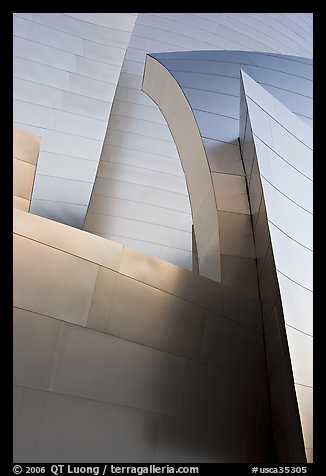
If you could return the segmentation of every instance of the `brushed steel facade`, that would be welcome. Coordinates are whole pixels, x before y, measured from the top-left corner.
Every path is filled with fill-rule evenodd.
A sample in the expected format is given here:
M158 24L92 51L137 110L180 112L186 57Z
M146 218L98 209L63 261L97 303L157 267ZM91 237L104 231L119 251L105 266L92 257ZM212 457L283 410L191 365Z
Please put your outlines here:
M14 120L17 125L43 137L32 203L33 212L107 237L191 270L192 217L185 180L177 151L164 119L155 105L141 90L141 84L146 53L191 50L237 50L270 52L273 56L269 61L276 61L279 53L312 58L312 14L288 13L178 13L100 14L72 13L66 14L14 13ZM277 91L286 98L297 99L285 88ZM94 192L90 198L96 176ZM97 171L100 155L102 159Z
M312 462L312 73L312 14L183 14L155 13L125 14L16 14L14 19L15 47L15 121L20 129L14 129L14 459L18 462L108 462L289 462Z

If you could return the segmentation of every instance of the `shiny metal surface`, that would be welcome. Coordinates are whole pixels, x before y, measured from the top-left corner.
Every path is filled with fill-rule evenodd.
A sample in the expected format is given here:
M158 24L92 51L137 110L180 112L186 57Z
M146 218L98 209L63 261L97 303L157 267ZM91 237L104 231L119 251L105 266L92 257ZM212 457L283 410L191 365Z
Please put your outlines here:
M14 326L13 331L15 336L13 353L14 357L13 364L13 381L15 385L29 386L35 388L44 389L48 389L51 383L54 355L57 347L61 326L60 320L46 318L35 313L14 307Z
M262 356L264 355L263 343L263 339L262 335L229 319L220 316L211 312L207 312L205 330L203 342L201 362L216 366L222 370L231 370L236 374L244 375L250 378L264 380L265 376L265 369Z
M14 256L27 268L29 275L15 268L15 297L23 301L28 310L19 310L15 322L15 382L23 388L17 392L15 455L17 461L37 458L42 461L66 461L73 453L77 461L105 459L110 451L117 455L116 442L107 449L107 441L125 439L123 462L133 461L135 450L148 461L160 460L160 454L167 458L164 440L157 441L158 422L166 415L174 416L177 422L188 420L186 427L196 433L184 434L186 448L206 431L198 458L202 460L227 461L238 456L238 445L243 448L245 431L250 431L254 402L261 401L264 364L261 352L262 335L260 327L259 301L243 297L237 291L158 259L124 248L120 270L114 271L103 267L107 256L97 256L98 264L93 263L90 251L80 246L81 237L88 235L90 249L96 248L100 238L58 223L16 210L16 225L21 235L25 233L31 237L18 236L14 240L30 242L28 258L35 262L36 258L32 251L33 246L46 249L44 256L38 251L38 259L46 265L51 277L47 277L41 264L30 266L20 258L21 250ZM204 404L195 392L188 396L182 393L183 385L207 387L215 373L214 389L221 380L224 391L231 391L233 396L229 404L216 407L215 397ZM235 409L241 425L236 441L229 435L226 441L220 439L217 453L212 423L233 418ZM210 312L208 319L214 322L206 327L204 347L203 342L206 312L205 305L229 314L230 319ZM185 375L186 366L199 361L204 380L200 383L196 372ZM247 367L244 358L229 353L233 346L246 349L251 342ZM211 338L217 330L224 335L218 358ZM198 415L207 415L200 423L197 417L190 419L187 413L196 400L200 407ZM92 281L92 303L88 303L83 281L86 277ZM44 291L44 286L56 297L60 295L60 305L70 312L66 314ZM73 306L78 315L73 325L68 322L74 315L72 304L79 288L79 304ZM179 449L172 459L178 460L182 457L192 462L192 454L185 455ZM268 421L268 408L263 406L257 418ZM254 449L246 446L246 461L251 459ZM47 303L46 316L41 314L40 307L44 305L41 295ZM111 251L120 259L120 249L113 247ZM31 386L45 390L47 395L32 390ZM70 242L69 254L60 248L60 238L64 250ZM31 434L28 443L24 438L29 428ZM69 293L69 302L58 283ZM88 259L77 257L79 249ZM85 267L96 270L93 277ZM20 280L28 281L22 290ZM80 421L81 412L88 415ZM37 244L30 237L43 241ZM149 427L154 433L148 438ZM76 260L82 263L81 267L76 266ZM262 458L263 448L257 452ZM86 313L87 321L80 320ZM85 423L90 432L83 430ZM244 393L251 396L243 399ZM134 276L122 275L129 272Z
M98 16L91 14L81 14L76 17L63 13L35 13L27 16L16 12L13 17L14 43L14 122L33 132L32 127L39 127L38 135L42 137L40 156L41 169L37 170L31 210L35 213L80 228L83 224L107 125L109 115L127 45L136 19L136 14L105 14ZM77 170L91 160L95 161L92 168L86 176L80 177ZM57 157L60 162L60 173L57 174L53 164ZM54 154L49 164L48 153ZM43 161L43 151L47 159ZM72 158L71 164L68 158Z
M255 250L252 232L252 228L250 216L246 214L225 212L220 210L218 213L220 228L220 240L221 254L255 259Z
M58 350L58 357L51 387L52 391L59 392L105 402L162 413L176 414L178 410L185 363L185 359L102 333L65 324L63 328ZM103 375L107 376L104 380Z
M21 308L83 325L86 323L94 289L98 266L88 261L80 259L70 254L64 253L53 248L15 234L14 239L14 305ZM51 273L47 272L51 267Z
M274 425L292 427L298 424L295 419L291 422L281 409L277 409L276 396L280 384L274 377L275 373L293 374L295 393L291 388L292 382L288 380L288 396L284 395L289 406L301 385L306 385L312 390L313 363L312 358L312 325L313 321L312 304L313 278L312 225L313 221L312 210L312 129L302 121L246 74L242 71L243 93L247 106L253 134L266 211L266 217L259 213L255 233L268 225L271 243L259 277L264 319L268 318L268 326L265 330L267 346L270 339L275 341L275 326L272 319L276 312L279 334L288 345L289 357L280 350L272 359L272 363L284 356L274 374L271 366L270 377L271 399L273 414L277 415ZM298 406L303 434L310 434L312 426L312 399L309 407L297 397ZM285 442L284 430L280 428L276 431L276 446L293 443L289 440ZM309 438L304 438L308 461L311 461L312 444ZM274 311L269 311L274 305ZM258 268L260 259L258 254ZM294 406L292 412L298 407Z
M205 310L188 302L157 289L148 286L119 274L115 287L113 300L107 327L107 332L116 336L156 348L191 359L198 359L200 355L205 316Z
M312 237L297 228L295 221L302 215L290 212L293 222L277 209L290 210L289 199L271 200L274 192L265 192L267 215L260 200L259 172L260 152L247 177L255 238L261 234L258 268L261 274L264 328L261 319L255 259L245 188L245 178L236 138L244 134L243 119L247 113L243 100L239 117L240 67L291 109L291 113L253 83L251 100L268 109L270 137L261 127L262 137L278 154L292 150L289 167L312 179L311 132L294 113L311 115L310 98L300 99L300 90L310 96L311 61L298 56L284 57L277 52L311 56L311 14L151 14L16 14L16 51L22 54L15 63L16 86L15 117L32 132L43 136L44 163L38 170L37 194L32 210L81 228L94 178L95 184L85 227L102 238L15 209L16 243L15 300L28 310L19 312L15 328L18 338L16 375L21 386L16 389L15 450L18 461L77 461L111 460L158 462L264 462L273 460L275 444L278 462L305 462L297 402L299 406L307 456L311 458L311 389L304 393L290 380L310 382L309 366L311 355L310 321L304 326L304 316L311 304L311 293L279 273L271 280L274 269L272 247L264 260L273 223L306 247ZM202 235L201 260L206 259L206 275L216 279L216 263L221 261L221 284L152 257L150 253L191 270L192 224L188 193L173 139L155 104L140 91L145 55L149 51L171 51L160 56L161 63L174 66L173 75L188 95L188 108L199 120L194 129L183 118L179 101L169 94L170 124L178 132L183 154L192 158L185 176L192 185L190 197L194 222ZM311 191L305 189L301 202L284 181L277 184L303 207ZM268 177L274 187L280 173L290 181L293 176L277 166ZM109 114L110 120L96 179L95 172ZM287 350L287 331L294 333L289 341L291 358L297 361L292 370ZM262 50L258 53L238 51L208 51L218 48ZM194 163L204 159L206 182ZM279 253L280 268L296 273ZM252 102L250 119L256 120L256 104ZM301 344L306 356L305 363L297 354ZM287 101L282 85L286 83L291 92ZM266 342L267 374L262 342ZM115 17L121 29L110 28ZM112 99L119 76L119 83L111 112ZM213 190L209 200L202 193L208 189ZM198 48L206 52L176 51ZM43 46L37 43L48 31ZM146 254L126 248L133 245ZM69 185L74 196L69 203ZM50 329L60 327L60 336ZM28 116L27 101L33 102ZM248 127L247 139L254 144ZM31 389L34 384L47 392ZM124 62L122 56L130 37ZM121 241L119 246L105 238ZM67 35L74 39L65 46ZM299 299L305 300L298 313Z
M124 157L132 152L137 156L139 150L149 152L157 160L157 153L163 153L178 160L178 155L171 138L161 128L163 141L149 137L149 131L156 123L163 124L153 113L154 104L146 100L139 90L146 52L155 52L155 56L168 68L185 92L195 112L199 124L203 129L203 136L216 139L220 142L234 142L238 136L238 127L234 118L238 118L239 90L239 69L248 67L257 72L257 79L275 90L275 95L284 96L282 85L285 81L294 82L297 74L300 85L287 87L291 92L291 106L301 105L294 111L303 114L308 114L305 108L310 108L310 103L296 92L307 84L311 88L311 62L307 60L297 63L298 57L277 56L277 52L293 55L310 56L309 48L303 48L304 43L307 47L308 36L304 39L300 38L301 32L293 40L293 32L298 26L292 25L290 34L286 32L287 27L278 25L279 19L259 14L210 14L209 19L202 14L178 14L160 13L158 14L139 14L128 47L111 113L105 144L117 143L116 132L117 120L124 120L126 133L119 143L120 147L111 158L111 152L103 151L101 160L119 162L111 181L117 186L121 183L123 174L130 177L133 171L130 166L128 172L124 166ZM117 235L114 219L110 218L105 222L106 234L119 241L128 239L128 244L156 256L163 257L158 247L155 234L150 231L145 231L141 241L133 230L134 223L126 230L128 236ZM230 167L223 153L219 161L214 158L214 171L243 174L240 164ZM142 115L142 124L138 123L139 135L136 142L130 117L140 118L138 108L140 104L145 106ZM146 204L151 204L157 189L146 186ZM116 209L118 215L129 221L127 202L125 207ZM96 192L96 204L100 202L102 192ZM99 223L92 231L102 234ZM187 194L184 185L178 193ZM191 262L182 265L191 270ZM177 259L178 253L173 253L173 263ZM120 108L122 104L128 104L127 110ZM141 163L141 159L135 159L133 165ZM217 109L213 112L213 103L217 105ZM95 206L90 213L97 212ZM271 57L271 67L267 65ZM175 248L179 246L175 238ZM208 41L203 40L207 34ZM222 170L222 162L226 168ZM269 32L266 36L265 27ZM189 51L194 49L203 51ZM233 131L232 138L229 131ZM187 259L191 259L190 253Z
M239 214L245 214L249 215L250 212L246 187L246 180L244 176L238 175L218 173L212 173L212 177L217 205L219 210L227 212L233 212Z
M76 255L84 259L98 264L116 271L119 269L123 249L122 245L88 233L80 233L80 231L75 229L32 214L27 214L14 209L13 218L13 225L14 233L24 236L34 241L38 241L46 243L50 247L62 250L72 255Z
M35 177L36 167L38 159L40 143L40 137L31 134L21 129L14 127L13 130L13 207L26 211L29 211Z
M195 233L198 252L198 261L200 274L220 282L218 222L213 189L208 165L200 134L194 115L179 86L165 67L152 57L147 56L146 68L142 87L159 105L168 123L176 141L185 173L190 196ZM201 193L204 188L205 194Z

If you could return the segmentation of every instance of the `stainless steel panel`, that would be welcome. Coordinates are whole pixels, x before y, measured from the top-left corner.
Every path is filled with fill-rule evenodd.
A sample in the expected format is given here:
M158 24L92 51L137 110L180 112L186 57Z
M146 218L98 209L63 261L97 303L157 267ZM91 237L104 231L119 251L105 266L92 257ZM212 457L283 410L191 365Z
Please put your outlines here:
M116 114L122 115L127 117L131 117L139 119L147 118L145 119L160 124L167 124L162 114L159 109L140 104L134 104L129 102L125 100L114 100L113 112ZM138 86L141 87L141 85Z
M52 373L56 348L57 346L61 322L55 319L48 318L22 309L14 308L13 339L13 380L15 384L24 386L44 389L48 389L50 384Z
M113 224L116 221L117 227L117 235L133 237L133 238L160 244L167 246L173 246L187 251L191 251L191 233L186 232L163 226L149 223L145 223L131 220L125 220L122 218L118 218L117 220L112 220Z
M139 134L147 137L147 136L167 141L172 141L171 133L165 125L124 116L122 117L113 113L113 110L110 119L110 127L114 130L126 131L130 133Z
M254 227L255 251L256 251L257 267L258 275L260 275L262 268L264 264L266 255L271 242L269 230L266 213L264 200L262 200L261 203Z
M302 427L303 435L306 451L313 448L313 389L311 388L299 385L295 385L298 404L300 411L300 415L302 423ZM312 462L312 455L309 455L309 451L307 456L308 462ZM310 461L308 460L310 456Z
M87 76L87 77L105 81L116 84L118 81L120 71L120 67L115 65L111 65L109 66L105 63L83 57L76 57L76 66L74 70L68 70L74 72L75 72L83 76Z
M116 88L116 83L112 83L110 82L82 76L78 74L69 73L69 89L71 92L86 96L95 98L100 100L112 102L113 98Z
M278 86L281 84L283 89L287 89L298 93L306 96L310 96L312 91L312 81L301 77L296 76L295 81L293 79L293 75L270 69L266 72L263 68L258 68L250 65L246 65L244 69L254 80L260 83L266 83L272 86Z
M53 176L78 180L83 181L90 181L94 180L96 175L97 165L95 161L86 160L82 160L78 158L60 154L42 151L40 151L40 158L37 169L38 174L50 175Z
M239 151L238 141L233 141L229 143L203 138L203 142L209 165L211 172L218 172L226 174L244 175L244 171Z
M112 215L115 216L126 217L131 216L131 212L133 205L133 201L131 200L117 198L111 197L107 197L103 195L97 194L93 194L92 199L89 206L88 215L93 214L103 214L108 216ZM88 222L88 216L87 218L87 224Z
M104 144L103 148L101 161L106 162L117 162L126 165L135 165L135 160L137 160L137 167L142 167L145 169L150 169L157 172L162 172L177 176L184 177L184 172L182 168L181 162L178 158L164 157L156 153L150 153L139 150L135 150L123 149L123 154L121 157L121 147L114 145Z
M278 272L276 272L282 298L282 304L286 323L310 335L313 335L313 320L308 316L312 316L313 308L313 293L303 288L285 276Z
M245 66L241 74L242 83L244 87L244 92L245 96L253 101L263 109L273 115L274 107L274 100L272 96L266 92L266 90L256 82L257 80L255 79L256 71L258 76L263 78L263 82L268 84L269 82L270 70L267 71L260 68L254 67L249 67ZM273 71L274 74L278 75L278 72Z
M273 373L270 378L271 409L273 417L273 427L276 429L287 423L291 417L295 414L297 407L295 392L292 383L290 363L287 360L283 359Z
M207 312L205 331L204 335L201 361L206 364L216 366L218 369L259 380L264 381L266 377L264 346L262 335L229 319L220 316L211 312Z
M244 176L216 173L212 173L212 177L214 188L217 208L219 211L232 212L239 214L250 214L246 184L246 180Z
M77 36L89 39L100 43L117 45L118 46L127 46L130 36L130 32L119 28L119 24L114 26L118 27L113 29L100 26L100 25L87 21L87 15L82 21L64 14L56 13L33 13L33 19L37 22L68 33Z
M71 396L52 393L48 394L40 431L40 436L34 455L35 460L42 462L67 463L73 461L82 463L96 463L108 461L135 462L153 462L155 449L155 438L158 430L159 416L153 413L140 411L118 405L111 405L86 399L77 398Z
M313 117L313 99L309 97L304 96L288 91L278 88L264 84L263 87L271 94L276 98L285 106L296 115L300 115L307 116L311 118Z
M68 15L83 21L89 21L89 22L104 26L112 27L113 23L119 30L130 31L132 30L137 14L131 13L108 13L104 15L101 13L70 13L66 15Z
M250 177L252 169L253 162L255 155L255 146L252 134L250 115L248 113L247 117L245 129L245 133L243 141L241 148L243 164L244 169L247 177Z
M113 46L108 46L88 41L84 39L83 42L83 50L85 57L93 59L112 65L116 65L120 66L123 61L125 53L125 48L120 48Z
M238 120L233 118L223 116L210 113L193 110L194 115L196 119L200 132L203 137L218 140L222 140L226 142L233 141L238 137L239 130Z
M40 200L33 198L33 201L31 203L30 210L31 214L35 214L43 217L48 218L53 221L57 221L79 229L81 229L83 225L87 209L87 205L84 205L61 203L45 200Z
M299 140L282 127L275 122L271 123L272 129L273 143L274 147L272 147L278 154L286 160L294 167L312 179L313 160L312 151L309 147L300 142L300 138L305 139L300 133ZM300 121L302 127L305 131L310 129L307 125ZM306 140L307 144L308 140Z
M245 432L234 428L229 425L223 426L223 434L215 429L220 428L220 423L216 418L212 419L207 416L205 419L199 420L195 411L191 418L187 417L175 417L163 415L158 439L155 462L160 463L217 463L224 462L239 461L241 458Z
M38 157L40 141L40 137L34 135L24 130L14 127L13 130L13 157L22 161L27 162L36 166Z
M257 154L257 158L262 179L264 178L269 182L288 198L311 213L313 206L313 182L308 178L300 173L274 153L267 147L260 142L256 146Z
M61 91L52 87L46 86L37 82L24 80L24 79L17 78L13 77L13 98L29 102L33 104L37 104L54 108L62 108Z
M270 144L274 147L271 124L272 120L264 110L246 95L246 99L248 110L248 115L250 119L251 129L252 127L252 133L259 138L261 138L265 143Z
M171 247L161 246L160 251L158 257L163 260L173 263L187 270L192 271L192 251L187 251L181 250ZM137 248L141 250L141 247Z
M299 139L305 145L312 150L313 148L313 132L312 127L308 127L306 123L302 119L295 114L291 114L291 112L281 102L274 100L275 111L275 115L276 119L279 123L283 124L286 129L295 137ZM308 112L306 115L309 116Z
M249 178L249 194L250 210L252 215L253 227L255 228L257 218L259 211L263 191L262 193L261 177L258 169L258 165L257 160L255 154L252 166L251 174Z
M74 114L62 111L55 110L54 115L55 129L59 131L65 132L70 134L74 134L86 137L91 139L104 140L107 125L106 122L91 118L82 116L78 114Z
M130 278L118 274L107 330L110 334L149 346L192 359L199 358L204 324L205 311L201 308L167 293L138 282Z
M24 123L47 128L50 129L54 127L54 114L53 109L48 107L35 105L30 103L23 100L13 100L13 117L16 122Z
M258 330L262 329L261 328L259 311L260 307L258 301L246 298L242 295L239 295L238 291L221 285L204 277L189 272L169 263L158 260L128 248L124 248L119 272L145 283L168 292L223 315L229 316L239 322L244 323Z
M150 153L153 148L156 154L158 150L160 155L165 155L171 158L177 158L178 154L174 142L170 142L150 137L145 138L136 134L114 130L112 130L109 137L107 138L106 143L122 147L130 148L134 148L138 150L144 151Z
M53 378L52 391L111 403L158 412L174 414L178 413L180 395L183 378L185 361L183 358L175 356L98 332L77 326L72 326L67 324L64 328L58 351L58 358Z
M192 222L192 218L190 214L187 214L177 211L155 207L147 204L137 203L131 203L131 211L128 215L133 218L142 221L148 220L149 222L163 225L171 227L187 232L189 232ZM158 218L158 214L160 215Z
M256 465L256 463L264 463L267 461L272 461L274 457L274 449L273 436L264 429L263 430L251 430L247 431L246 436L243 453L245 454L242 461L250 463L254 460Z
M49 131L44 129L40 129L29 125L28 129L35 131L42 137L42 150L54 153L64 154L70 156L79 157L97 162L99 153L103 143L99 140L91 139L62 132L54 131Z
M259 277L259 287L261 303L262 305L263 319L266 320L269 316L279 294L279 290L278 285L273 254L271 246L269 246L266 255Z
M239 136L240 148L243 149L246 125L248 118L248 113L245 96L243 85L243 81L240 81L240 100L239 98L240 104L239 125Z
M276 304L269 316L266 320L264 327L265 348L266 356L266 361L268 374L271 375L281 361L287 354L287 344L284 326L283 314L276 311Z
M255 260L251 258L246 258L221 254L222 280L222 284L233 287L235 289L239 289L241 293L253 298L258 298L257 273Z
M58 248L69 253L106 267L118 271L122 254L122 246L118 244L76 229L62 225L53 221L49 221L32 214L20 213L14 210L13 223L15 233L25 236L43 243L55 248Z
M148 107L155 108L153 101L139 88L129 88L131 87L121 85L119 81L119 83L116 90L115 99L116 100L126 101L127 100L132 104L143 105ZM133 77L138 76L125 72L121 72L125 77ZM143 78L138 78L138 81L142 82L141 79Z
M88 315L95 283L98 266L92 263L15 234L14 239L14 305L31 311L84 325Z
M199 89L200 85L199 83L198 89L190 89L183 86L183 91L193 109L202 111L209 112L216 114L220 113L228 117L231 117L238 120L239 114L239 98L232 96L226 94Z
M268 219L288 236L305 247L312 249L313 247L313 216L309 213L298 206L287 198L268 182L262 178L262 184L264 191L264 198L266 206ZM298 191L302 193L303 187L298 187Z
M29 163L13 158L13 194L19 197L27 200L31 200L32 191L34 180L36 167Z
M293 372L293 377L296 384L311 386L313 385L313 338L292 327L286 325L286 331Z
M181 62L175 59L171 60L164 60L164 64L171 72L178 71L203 72L207 74L229 76L233 78L239 78L240 64L235 64L216 61L195 60L185 60Z
M74 72L76 71L76 56L72 53L64 51L32 41L17 37L14 36L13 43L13 50L15 55L38 62Z
M269 227L271 236L271 240L274 252L275 263L277 269L288 277L304 287L311 290L313 289L313 253L292 240L285 235L273 225L269 221Z
M98 177L110 178L116 180L125 181L155 187L174 192L187 195L186 185L184 176L178 176L162 172L158 172L151 170L147 170L141 167L137 167L133 165L125 164L127 165L106 161L102 161L98 170Z
M42 26L36 22L27 21L18 17L14 17L13 25L14 33L21 38L32 40L39 44L39 43L61 50L79 55L83 54L82 39L71 35L68 35L64 33L48 27Z
M21 386L13 385L13 431L15 432L17 426L19 414L19 411L20 399L23 388Z
M188 361L187 365L181 410L181 414L189 419L193 418L209 420L215 423L215 428L220 427L235 428L244 430L248 428L257 428L259 413L259 406L263 384L257 381L250 379L231 373L231 369L227 372L214 367Z
M36 82L46 86L50 86L64 90L69 90L69 72L50 66L39 63L15 56L13 58L13 76L18 78Z
M92 328L100 331L107 332L108 328L108 321L110 313L112 300L115 289L115 284L117 273L108 269L103 267L99 267L90 310L88 318L86 322L86 327Z
M33 14L31 13L15 13L12 15L16 17L25 18L31 20L32 20L33 16Z
M286 56L282 57L279 57L268 54L259 53L255 52L255 53L248 52L247 55L257 66L265 68L292 74L303 78L310 79L312 78L312 72L313 74L312 66L301 62L292 60Z
M80 205L87 205L92 189L92 183L88 182L84 182L62 178L38 175L34 185L33 198L53 201L74 203Z
M218 211L220 238L220 249L222 254L251 258L255 259L255 251L251 221L251 217L249 215L238 213L231 213L222 211Z
M27 212L29 211L30 201L16 196L13 196L13 206L14 210L16 208Z
M284 464L291 462L298 464L298 462L305 464L306 462L306 458L302 438L302 431L300 423L298 421L296 416L279 428L274 432L274 442L275 446L278 456L280 462Z
M227 77L224 75L215 75L207 74L203 71L199 70L195 72L185 72L173 70L173 75L176 79L182 88L192 88L197 89L200 85L200 89L204 91L212 91L218 93L222 93L231 95L235 97L235 98L239 96L239 79L232 77ZM204 53L202 50L201 54Z
M46 399L47 393L34 389L23 388L21 394L19 405L17 412L17 424L14 431L13 450L13 460L17 463L23 462L32 463L38 459L36 448L40 435L40 430L42 417Z
M62 97L62 110L73 113L81 114L98 119L107 120L109 113L111 109L111 102L107 102L100 100L84 96L70 92L66 91L62 91L61 95Z
M157 288L188 300L200 305L209 307L211 306L219 312L222 312L222 302L216 296L222 297L222 290L218 284L206 278L197 276L182 269L172 264L158 260L134 250L128 248L124 248L121 262L119 272L126 275Z

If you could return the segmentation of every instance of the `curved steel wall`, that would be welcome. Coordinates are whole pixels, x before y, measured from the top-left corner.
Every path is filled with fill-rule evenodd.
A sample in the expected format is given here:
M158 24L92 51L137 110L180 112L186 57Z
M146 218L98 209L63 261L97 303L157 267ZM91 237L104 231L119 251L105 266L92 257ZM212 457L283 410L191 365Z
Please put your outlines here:
M312 428L313 390L313 229L313 211L312 207L313 193L313 158L312 129L294 115L246 74L242 71L243 96L241 97L242 107L246 112L242 119L245 131L241 140L243 146L246 135L254 145L254 149L249 149L250 153L243 147L247 171L247 180L251 202L258 203L260 197L261 201L253 216L253 224L256 243L260 252L257 257L265 334L265 342L270 350L267 354L268 370L270 382L283 381L284 388L290 388L290 380L281 375L287 345L282 343L283 355L277 356L277 339L271 339L271 329L276 325L282 335L282 308L284 316L286 337L291 359L291 364L308 462L312 462L313 444ZM277 444L280 453L291 427L291 420L281 423L280 418L276 420L274 426L278 433ZM271 406L277 407L280 396L271 394Z
M148 55L142 87L160 107L172 131L185 171L192 207L198 254L199 272L215 280L219 267L215 259L221 255L221 281L254 296L259 287L262 305L268 374L272 409L275 445L281 462L290 456L283 449L289 445L289 433L300 434L300 418L304 435L308 461L312 460L312 180L312 129L264 89L273 84L275 97L280 86L288 88L296 99L287 101L288 106L311 117L312 100L308 109L306 99L312 95L312 67L306 59L283 56L269 62L269 55L257 53L216 51L212 52L192 52ZM238 148L231 143L236 133L240 136L242 159ZM262 84L264 88L248 76L247 71ZM295 389L299 405L300 416L296 402ZM220 240L213 240L217 231ZM285 389L280 397L279 386ZM292 301L296 302L300 311L293 306ZM267 219L264 218L265 203ZM194 116L197 124L193 126ZM273 262L275 256L276 272ZM305 101L301 102L303 93Z
M140 91L146 53L191 50L229 49L270 52L276 62L279 53L312 57L312 14L276 14L162 13L140 13L137 18L127 51L113 104L100 163L84 228L89 231L118 241L185 267L191 270L191 227L192 221L187 190L177 151L169 131L155 104ZM280 90L279 94L290 98L290 92ZM232 139L238 137L237 132Z
M84 229L111 238L190 269L191 265L191 214L184 176L175 146L164 120L156 107L140 90L145 54L151 52L185 50L238 49L305 56L312 56L312 14L254 13L142 13L138 14L54 13L14 13L14 120L16 124L42 137L40 157L32 200L32 212L82 228L94 181L110 112L110 123ZM116 94L114 89L119 78ZM122 62L127 47L126 58Z
M77 227L82 228L97 169L112 103L126 49L137 14L93 13L15 13L13 20L14 42L13 46L14 56L13 66L14 80L13 90L14 94L13 117L16 125L41 137L41 146L31 207L31 212Z

